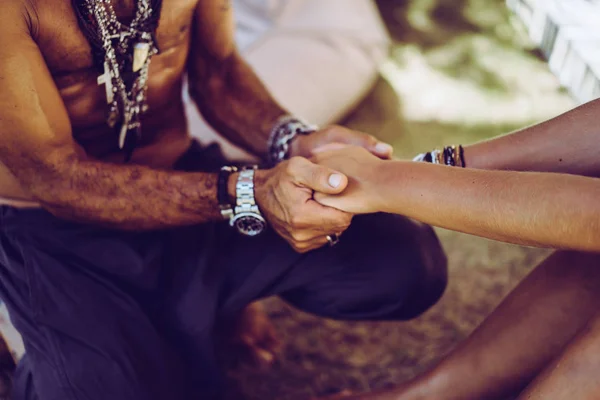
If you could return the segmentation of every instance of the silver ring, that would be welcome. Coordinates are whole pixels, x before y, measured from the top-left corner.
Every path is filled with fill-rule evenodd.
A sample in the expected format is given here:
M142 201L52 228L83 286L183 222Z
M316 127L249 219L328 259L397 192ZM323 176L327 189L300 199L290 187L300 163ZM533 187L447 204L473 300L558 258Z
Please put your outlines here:
M339 235L334 233L335 234L327 235L326 237L327 241L328 241L330 246L332 247L338 244L340 240L340 239Z

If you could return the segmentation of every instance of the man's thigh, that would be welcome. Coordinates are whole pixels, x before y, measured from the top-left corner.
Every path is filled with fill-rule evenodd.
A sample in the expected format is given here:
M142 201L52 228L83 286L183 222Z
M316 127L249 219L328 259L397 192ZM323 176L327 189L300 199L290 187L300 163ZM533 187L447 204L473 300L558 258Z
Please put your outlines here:
M172 320L169 325L177 327L192 342L209 332L219 320L233 318L250 302L273 295L279 295L299 308L323 316L340 319L408 319L420 314L439 299L446 285L446 259L439 242L431 228L400 216L378 214L356 217L351 227L341 238L341 242L336 247L327 247L305 254L298 254L282 239L271 230L258 237L243 237L225 224L215 224L210 228L203 226L200 233L191 228L177 231L170 252L170 263L177 266L167 296L171 301L168 307ZM194 246L194 240L203 246Z
M148 309L140 300L153 280L147 272L153 256L149 246L157 246L152 243L129 243L125 238L107 231L59 220L42 211L7 210L2 210L2 228L0 232L0 270L2 286L0 292L10 311L12 320L23 337L26 349L25 363L19 367L13 398L17 400L36 398L43 400L115 399L132 400L150 400L186 398L176 390L184 390L182 364L158 331L156 323L149 318Z
M164 272L160 279L160 298L165 326L169 329L172 338L181 348L195 374L195 383L203 387L209 386L219 378L215 349L216 345L215 325L236 317L243 308L255 300L274 295L280 295L293 304L309 312L333 318L346 319L407 319L416 316L436 302L445 288L446 278L446 259L440 244L431 228L400 216L378 214L357 217L338 245L321 249L307 254L298 254L280 237L270 229L258 237L246 237L239 234L226 223L211 223L171 230L163 258ZM178 168L184 170L204 170L228 163L217 150L208 158L207 148L203 152L196 145L179 163ZM207 166L206 159L212 160L212 166Z
M280 296L302 310L326 317L345 320L407 320L418 316L437 302L445 290L447 279L447 261L440 243L432 228L402 216L386 214L356 216L349 230L343 235L340 243L332 248L328 247L308 255L294 267L278 289Z

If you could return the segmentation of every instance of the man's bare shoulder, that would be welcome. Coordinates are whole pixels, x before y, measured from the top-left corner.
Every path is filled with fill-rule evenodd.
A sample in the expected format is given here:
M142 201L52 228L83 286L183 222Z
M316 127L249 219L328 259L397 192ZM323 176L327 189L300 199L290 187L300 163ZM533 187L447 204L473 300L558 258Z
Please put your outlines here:
M35 22L35 9L32 3L28 0L2 0L0 3L0 32L25 33L29 34L33 31Z

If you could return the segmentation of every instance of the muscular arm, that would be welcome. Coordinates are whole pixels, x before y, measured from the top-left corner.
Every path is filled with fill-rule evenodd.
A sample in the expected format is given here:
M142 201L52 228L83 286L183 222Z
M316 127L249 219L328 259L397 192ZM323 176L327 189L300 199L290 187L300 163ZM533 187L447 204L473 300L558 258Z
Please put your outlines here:
M472 145L465 148L465 156L468 167L486 169L495 169L521 171L533 171L560 172L580 175L600 177L600 125L597 120L600 113L600 100L595 100L548 121L505 136L492 139L488 141Z
M202 114L213 127L229 140L260 157L265 157L269 132L278 118L287 112L278 105L252 70L242 59L235 49L233 11L229 0L202 0L198 2L195 18L188 71L191 96Z
M319 162L336 169L351 177L349 189L340 196L328 196L316 195L316 199L323 204L354 212L374 212L379 211L404 215L432 225L489 238L519 244L566 249L600 252L600 179L553 173L494 171L455 168L422 163L379 160L360 149L349 149L320 156Z
M58 216L125 229L151 229L198 223L219 218L215 184L216 178L213 174L191 174L160 171L138 166L122 166L100 162L88 158L72 139L71 128L66 110L38 48L30 34L25 10L12 1L0 3L0 28L0 160L17 178L23 187L27 190L47 209Z

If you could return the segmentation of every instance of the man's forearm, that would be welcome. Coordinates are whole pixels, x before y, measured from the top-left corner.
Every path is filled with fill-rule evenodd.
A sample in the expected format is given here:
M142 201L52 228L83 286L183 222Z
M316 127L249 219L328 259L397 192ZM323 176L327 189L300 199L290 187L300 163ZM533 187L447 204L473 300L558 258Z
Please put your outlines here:
M600 125L597 120L600 113L600 100L596 100L575 109L553 119L509 135L465 147L465 158L467 167L480 169L501 170L558 172L581 175L600 177Z
M194 74L194 67L190 71L190 87L191 95L203 116L220 134L253 154L262 158L266 156L268 136L276 121L286 112L272 97L251 68L243 61L239 55L235 54L224 61L207 66L210 70L200 74Z
M157 170L141 166L123 166L93 161L77 160L67 165L50 168L42 168L31 178L23 181L42 206L57 216L78 221L99 224L120 229L135 230L148 230L195 224L221 219L216 193L217 189L217 175L206 173L187 173Z
M380 211L403 214L429 224L484 237L520 244L579 250L600 251L600 179L561 174L474 170L435 166L423 163L385 162L381 164L378 182L372 190Z

